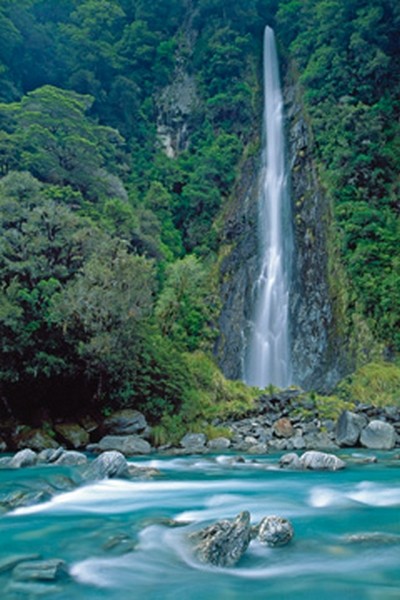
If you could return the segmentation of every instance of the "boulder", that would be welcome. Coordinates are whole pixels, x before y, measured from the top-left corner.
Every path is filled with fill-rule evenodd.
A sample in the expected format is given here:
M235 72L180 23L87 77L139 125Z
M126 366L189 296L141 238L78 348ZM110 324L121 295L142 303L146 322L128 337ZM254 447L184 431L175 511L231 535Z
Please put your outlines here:
M44 581L53 581L68 574L66 563L60 559L52 559L48 560L42 560L23 562L19 563L14 569L12 574L14 578L19 581L35 580Z
M238 515L232 520L223 520L201 530L193 533L190 536L191 541L195 543L194 552L201 562L223 567L234 566L240 559L248 547L251 539L250 515L246 510Z
M396 433L394 428L391 424L377 420L373 420L368 425L361 433L360 441L363 446L370 449L375 449L386 450L394 448L396 441Z
M305 469L316 470L325 470L334 471L342 469L346 466L345 462L337 457L335 455L317 451L311 451L313 450L305 452L300 458L300 461Z
M129 435L144 431L147 427L147 422L145 416L137 410L129 409L123 409L116 412L106 418L102 424L106 432L112 435Z
M87 457L82 453L75 451L65 451L59 457L53 464L59 465L70 466L77 466L82 465L87 463L88 461Z
M229 439L224 437L219 437L208 441L207 446L210 450L221 451L228 449L231 445L231 443Z
M365 427L367 423L366 417L347 410L341 413L337 423L335 433L336 441L339 446L343 446L352 447L356 446L359 440L363 427Z
M38 463L42 463L49 464L56 462L65 451L63 447L59 446L61 447L54 449L51 448L42 450L38 455Z
M181 439L180 444L182 448L189 452L193 452L200 451L204 450L207 439L206 435L203 433L188 433Z
M9 463L9 467L13 468L17 468L33 466L37 463L37 453L27 447L26 449L21 450L15 454L12 458Z
M257 538L260 543L269 546L282 546L288 544L293 537L294 533L293 527L290 521L278 516L273 515L263 518L258 527Z
M282 456L279 461L279 466L284 469L303 470L304 466L299 457L296 453L287 453Z
M293 427L290 420L286 417L282 417L276 421L273 427L274 432L276 436L281 437L288 438L293 436L294 432Z
M126 459L120 452L114 451L109 451L103 453L98 457L88 466L84 470L82 474L83 478L89 480L98 480L110 478L129 478L130 476Z
M64 423L62 424L58 424L55 426L55 430L59 435L64 443L69 447L74 449L83 448L89 443L89 436L88 432L83 429L79 424L75 423Z
M147 441L136 435L116 436L107 435L101 439L95 447L96 450L105 451L115 450L127 456L131 456L145 454L149 454L152 450L151 446Z

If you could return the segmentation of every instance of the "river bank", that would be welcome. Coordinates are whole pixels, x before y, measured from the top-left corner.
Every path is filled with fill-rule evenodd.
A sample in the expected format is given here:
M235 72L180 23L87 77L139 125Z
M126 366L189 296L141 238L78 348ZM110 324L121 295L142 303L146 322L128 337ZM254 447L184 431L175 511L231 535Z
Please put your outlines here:
M337 417L324 417L324 413L312 399L304 400L296 390L285 390L274 394L261 396L253 409L244 414L224 419L218 418L209 423L204 422L201 428L197 422L195 431L190 430L174 443L157 443L157 436L143 414L133 409L125 409L114 412L105 417L100 414L89 413L81 415L73 421L47 420L39 427L6 419L0 427L0 452L14 452L26 448L39 452L45 449L55 449L61 446L66 449L98 453L115 449L126 456L146 455L154 452L181 455L227 451L258 454L280 451L303 450L336 450L342 447L363 447L368 449L387 450L400 446L400 410L398 406L378 407L361 403L353 404L350 409L337 412Z

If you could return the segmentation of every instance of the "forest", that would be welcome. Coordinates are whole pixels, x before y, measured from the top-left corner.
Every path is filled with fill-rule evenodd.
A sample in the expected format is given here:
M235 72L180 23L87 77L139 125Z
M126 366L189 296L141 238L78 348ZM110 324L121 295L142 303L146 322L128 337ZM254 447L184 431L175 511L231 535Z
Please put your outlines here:
M262 32L267 23L275 28L283 72L292 70L301 89L304 111L312 131L320 181L333 201L336 242L347 279L350 310L360 313L384 351L382 357L396 364L400 347L399 163L400 66L399 59L400 4L392 0L238 0L20 0L3 0L0 7L0 386L1 412L32 419L55 414L72 414L83 406L96 406L98 410L129 406L143 411L150 422L173 428L219 410L239 410L257 392L223 377L213 357L221 305L219 290L223 214L238 189L244 160L259 153L262 98ZM185 82L188 96L176 123L170 121L176 81ZM179 139L170 138L174 127L180 131Z

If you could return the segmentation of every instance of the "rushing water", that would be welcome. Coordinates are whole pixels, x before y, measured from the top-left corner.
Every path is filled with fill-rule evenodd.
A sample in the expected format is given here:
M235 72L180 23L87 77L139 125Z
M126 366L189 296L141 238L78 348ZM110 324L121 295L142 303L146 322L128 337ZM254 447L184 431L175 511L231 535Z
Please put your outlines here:
M290 206L285 168L283 124L283 104L279 78L278 63L273 30L266 26L264 37L264 143L259 200L260 273L255 286L254 301L254 313L244 363L244 380L249 384L263 388L270 384L286 388L291 382L289 327L289 268L291 243L290 226Z
M378 464L358 464L350 459L347 470L332 473L283 471L276 468L278 456L267 456L235 464L230 456L146 459L135 464L158 467L162 473L158 479L146 481L108 480L81 487L55 497L49 502L15 510L0 517L0 560L15 553L38 552L45 558L62 558L69 564L71 579L64 582L51 583L49 595L16 594L8 574L0 574L0 596L2 600L49 598L53 600L246 600L319 599L322 593L324 600L391 600L400 597L400 460L387 454L379 457ZM221 518L233 517L243 510L249 510L254 524L270 513L290 518L294 526L295 537L291 544L282 548L265 548L254 540L238 565L233 568L210 567L197 562L187 542L188 532ZM13 471L0 471L0 490L10 485L42 485L48 478L73 473L66 468L46 466ZM175 520L182 526L173 528L166 520ZM123 555L117 552L124 547L129 551Z

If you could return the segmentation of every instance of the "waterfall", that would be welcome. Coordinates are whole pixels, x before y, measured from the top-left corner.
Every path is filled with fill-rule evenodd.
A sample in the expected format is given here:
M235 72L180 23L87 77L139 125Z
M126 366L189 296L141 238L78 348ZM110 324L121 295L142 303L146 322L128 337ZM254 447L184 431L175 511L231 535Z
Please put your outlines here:
M283 124L283 104L279 78L278 63L273 30L266 26L264 37L264 96L263 147L259 197L259 275L254 287L253 300L253 314L246 340L244 359L244 382L264 389L269 383L281 387L289 386L291 378L289 322L289 299L290 259L292 243L290 209L290 204L285 167Z

